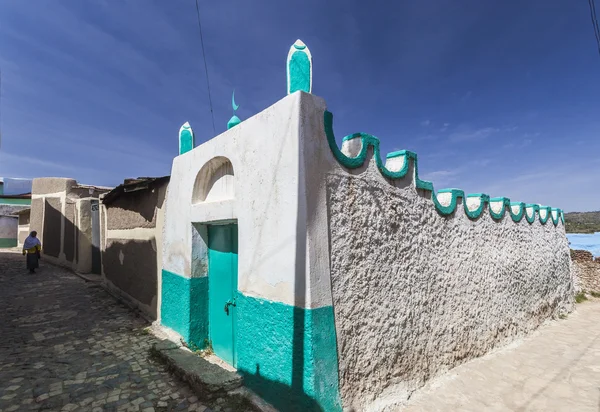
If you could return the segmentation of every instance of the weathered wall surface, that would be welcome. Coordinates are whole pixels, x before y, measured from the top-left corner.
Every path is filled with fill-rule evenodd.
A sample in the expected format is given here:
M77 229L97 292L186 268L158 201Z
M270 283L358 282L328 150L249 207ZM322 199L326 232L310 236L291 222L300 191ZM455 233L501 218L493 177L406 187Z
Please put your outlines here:
M562 224L515 222L507 214L497 222L486 212L476 219L468 219L461 204L451 216L442 216L433 206L430 192L418 190L411 184L398 187L384 179L372 160L367 168L354 175L343 172L327 177L331 247L331 276L338 344L341 395L345 406L353 406L360 410L382 410L403 400L427 380L467 360L484 354L492 349L526 334L557 313L570 310L573 298L568 245Z
M25 240L28 236L30 232L30 210L24 210L18 214L18 246L22 246Z
M40 195L57 194L69 192L77 183L74 179L60 178L54 178L51 177L47 178L37 178L33 180L32 187L32 194Z
M56 198L49 198L45 200L44 209L42 245L44 254L55 258L59 258L62 245L62 205L60 199Z
M30 230L38 232L38 237L42 242L43 238L43 229L44 199L42 198L33 198L31 203L30 220Z
M76 246L77 228L76 224L75 219L76 206L74 202L66 202L64 209L65 211L64 228L63 249L66 261L72 264L76 258Z
M571 250L572 269L577 291L594 292L600 293L600 259L594 259L594 258L591 252L580 250Z
M164 213L163 208L168 182L166 181L147 190L141 190L122 194L107 205L101 206L101 219L103 226L101 243L102 259L102 271L105 284L110 289L154 319L158 317L159 281L162 264L162 236Z
M156 216L157 210L161 207L164 200L164 190L162 194L157 190L145 190L125 194L114 201L107 210L108 216L107 224L109 230L117 229L118 230L138 228L152 228L156 226Z
M0 216L0 248L8 248L17 246L18 228L18 218L13 216Z
M90 196L95 196L108 190L103 188L93 188L78 185L75 180L63 178L38 178L33 180L33 187L30 217L30 229L38 232L38 236L42 244L42 250L48 261L82 273L89 273L92 269L91 246L91 239L92 233Z
M113 286L124 292L140 304L139 306L154 318L156 317L157 280L158 274L156 259L157 253L155 240L110 239L102 253L104 273L107 281L111 282Z

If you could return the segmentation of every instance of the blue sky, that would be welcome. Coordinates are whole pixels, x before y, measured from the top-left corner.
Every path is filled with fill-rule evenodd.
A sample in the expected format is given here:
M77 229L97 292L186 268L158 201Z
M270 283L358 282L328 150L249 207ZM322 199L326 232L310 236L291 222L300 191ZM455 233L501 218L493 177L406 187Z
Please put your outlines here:
M200 1L217 133L224 131L231 113L230 100L234 87L241 119L249 118L285 95L285 59L290 45L299 37L310 47L314 61L313 93L325 98L334 116L337 137L361 131L380 137L383 153L404 148L419 153L421 177L434 181L435 188L451 187L571 210L600 210L600 139L600 63L586 2L540 0L491 2L456 0L422 2L356 1ZM213 136L195 10L194 0L34 0L4 0L0 17L0 66L2 70L2 146L0 150L0 176L26 177L49 176L73 177L87 184L116 185L126 177L169 175L172 158L177 154L177 134L182 122L190 121L199 144Z

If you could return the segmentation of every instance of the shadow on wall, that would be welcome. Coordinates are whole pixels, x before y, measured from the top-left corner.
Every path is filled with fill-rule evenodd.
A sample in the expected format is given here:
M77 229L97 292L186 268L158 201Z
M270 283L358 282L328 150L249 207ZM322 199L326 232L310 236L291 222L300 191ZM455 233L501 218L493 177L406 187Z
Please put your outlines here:
M299 412L303 411L310 412L326 412L318 403L316 400L306 394L302 390L298 391L292 386L263 377L260 373L260 365L256 363L256 370L254 374L250 374L246 372L240 371L244 379L244 385L252 389L260 396L266 400L274 407L278 410L282 411ZM261 388L259 391L253 388Z
M127 295L125 298L133 298L138 302L131 302L156 320L157 313L157 282L158 276L156 242L152 240L112 239L106 239L107 246L102 255L102 262L106 279Z
M61 223L63 216L60 210L60 199L45 199L45 206L43 225L42 249L44 254L58 259L60 254L62 241L61 234ZM68 230L67 223L67 219L65 219L65 234ZM31 228L31 230L36 230L36 228Z
M43 218L41 222L35 221L34 225L30 225L30 231L37 231L42 245L42 254L50 258L51 263L84 273L91 272L87 266L93 254L93 246L90 238L75 223L78 214L83 217L83 212L77 210L76 202L67 202L64 206L65 213L61 213L61 203L59 198L48 198L39 206L43 211Z

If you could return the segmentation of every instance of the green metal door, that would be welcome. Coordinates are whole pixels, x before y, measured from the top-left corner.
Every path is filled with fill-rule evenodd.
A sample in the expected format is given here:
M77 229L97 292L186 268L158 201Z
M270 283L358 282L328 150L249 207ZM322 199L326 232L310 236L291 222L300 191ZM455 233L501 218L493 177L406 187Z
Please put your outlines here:
M209 225L208 230L208 247L209 317L209 333L214 353L232 366L236 366L235 339L235 295L237 290L238 262L238 240L236 223L227 225Z

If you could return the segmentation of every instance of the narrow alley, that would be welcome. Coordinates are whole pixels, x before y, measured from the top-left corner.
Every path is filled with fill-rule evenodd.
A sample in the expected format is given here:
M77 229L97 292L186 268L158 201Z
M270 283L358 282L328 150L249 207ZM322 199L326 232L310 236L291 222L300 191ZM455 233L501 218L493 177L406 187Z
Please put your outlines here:
M171 377L164 368L148 359L148 350L157 339L145 331L148 323L104 291L99 285L85 281L70 272L42 262L37 274L29 275L25 267L24 259L20 254L3 252L0 256L0 412L19 411L185 411L238 410L228 405L228 400L221 399L221 404L212 409L200 403L188 386Z

